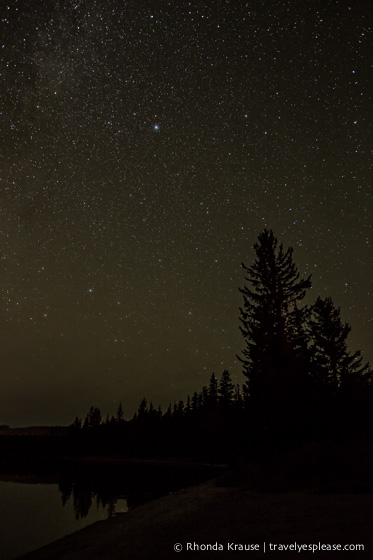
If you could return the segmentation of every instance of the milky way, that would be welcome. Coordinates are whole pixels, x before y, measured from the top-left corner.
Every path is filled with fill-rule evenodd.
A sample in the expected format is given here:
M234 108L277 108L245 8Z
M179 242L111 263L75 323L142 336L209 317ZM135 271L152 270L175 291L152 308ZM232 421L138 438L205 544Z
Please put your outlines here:
M272 228L281 241L294 247L294 258L302 275L312 274L313 286L309 301L329 295L342 310L342 319L352 324L351 346L372 361L372 195L369 182L370 63L371 27L368 3L351 1L217 1L202 3L179 1L13 1L1 7L0 251L1 265L0 296L1 369L0 424L69 423L93 404L112 414L122 399L126 417L132 415L143 395L164 407L207 384L210 373L229 369L236 384L243 381L237 355L243 347L238 319L241 297L237 289L243 282L242 261L249 265L253 259L252 245L264 227Z

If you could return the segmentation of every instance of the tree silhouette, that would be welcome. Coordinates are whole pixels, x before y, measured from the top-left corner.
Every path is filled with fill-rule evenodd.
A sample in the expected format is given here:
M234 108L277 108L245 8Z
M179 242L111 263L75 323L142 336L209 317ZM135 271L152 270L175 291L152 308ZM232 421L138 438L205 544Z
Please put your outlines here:
M77 415L73 423L70 427L71 428L75 430L80 430L82 426L82 422L80 418Z
M239 289L245 302L240 310L240 329L246 345L242 352L243 357L237 356L243 364L243 372L247 380L245 390L251 398L268 401L283 398L296 389L297 382L293 378L301 370L300 363L302 357L300 337L300 327L305 323L308 310L307 306L299 307L300 302L304 299L306 292L311 286L311 278L301 279L293 260L293 249L289 248L285 253L283 244L279 244L272 230L265 229L259 236L254 246L256 257L252 266L248 267L242 264L246 274L247 285Z
M91 406L84 421L83 428L86 429L98 428L101 424L102 420L101 412L99 408L97 407Z
M347 338L351 330L350 325L342 322L339 308L335 307L330 297L323 300L319 297L312 309L312 316L309 322L310 348L313 376L320 382L326 384L335 391L341 389L347 391L362 385L372 383L372 372L368 363L363 366L361 352L357 351L352 354L347 349Z
M234 398L235 388L231 380L230 374L228 370L223 370L219 384L219 400L221 404L225 407L229 406L232 402Z
M209 389L205 386L204 385L201 392L199 395L199 406L201 407L205 405L209 402ZM210 380L211 382L211 379Z
M148 414L147 401L145 397L144 397L140 403L139 408L137 413L137 417L140 419L142 419Z
M217 402L218 398L218 381L216 376L213 372L210 378L208 389L208 396L207 400L210 404L215 403Z
M69 430L76 448L83 442L86 449L93 446L105 453L114 446L121 448L125 440L126 454L140 455L189 453L211 458L237 456L246 449L262 451L273 448L273 443L291 445L311 439L347 439L360 434L364 437L372 437L373 373L368 363L364 365L360 351L350 353L347 344L350 326L341 321L340 310L335 307L331 298L318 299L312 307L303 304L304 297L311 286L311 277L302 279L293 261L293 248L285 250L272 231L265 228L254 245L255 259L250 267L244 266L246 285L239 290L243 296L243 305L240 309L240 327L245 343L240 359L246 381L243 387L233 384L228 370L224 369L219 380L213 372L207 385L187 397L186 404L181 400L169 406L164 414L144 397L132 419L125 422L121 401L114 417L102 424L100 409L91 406L81 431L81 421L77 417ZM243 434L240 428L244 424L250 428Z

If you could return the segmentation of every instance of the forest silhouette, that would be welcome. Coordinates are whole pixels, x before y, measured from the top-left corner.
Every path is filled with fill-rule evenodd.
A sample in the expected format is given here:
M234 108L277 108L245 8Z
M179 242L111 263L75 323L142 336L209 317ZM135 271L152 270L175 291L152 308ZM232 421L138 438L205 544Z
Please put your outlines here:
M76 417L70 426L12 430L7 427L0 427L0 473L17 477L26 473L57 473L62 504L72 503L77 519L85 517L93 504L105 506L109 515L114 515L117 501L121 497L130 509L144 501L215 476L222 486L243 486L267 492L312 487L324 491L372 491L371 472L373 465L373 373L368 363L364 363L360 351L351 352L348 346L349 324L342 322L340 309L336 308L331 298L317 298L313 304L306 303L312 277L302 278L294 262L292 247L285 250L272 231L265 229L254 245L255 258L250 266L242 265L245 280L239 290L242 296L238 325L242 334L243 348L239 356L245 381L243 385L233 383L230 373L226 368L218 376L213 372L202 389L171 405L165 411L143 398L132 418L126 419L121 401L114 416L104 418L99 407L91 406L84 419Z
M240 289L243 299L239 318L244 347L238 358L242 364L245 381L243 386L233 384L229 371L224 369L219 378L213 373L204 389L168 407L165 412L144 397L132 419L125 420L121 402L115 415L104 420L98 407L92 406L83 421L77 417L69 429L69 437L73 447L80 452L119 453L130 456L189 456L217 460L232 460L278 449L293 448L308 442L323 442L370 441L372 431L373 373L368 363L364 364L360 351L350 353L347 340L351 327L342 321L340 309L336 308L331 298L318 298L313 305L304 304L305 296L312 286L311 277L302 278L294 262L292 247L285 250L272 231L264 229L254 246L255 258L251 266L242 265L246 282Z

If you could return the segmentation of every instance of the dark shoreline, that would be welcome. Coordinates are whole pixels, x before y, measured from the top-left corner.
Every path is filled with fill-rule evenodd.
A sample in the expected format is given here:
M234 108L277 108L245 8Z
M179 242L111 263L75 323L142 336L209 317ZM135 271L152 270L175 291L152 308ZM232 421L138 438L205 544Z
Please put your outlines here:
M259 493L246 488L217 486L212 480L146 503L126 513L105 521L101 521L35 551L19 557L19 560L147 560L157 558L168 559L175 558L174 543L180 543L185 549L186 543L220 543L226 548L227 543L259 543L260 549L254 553L256 558L276 557L276 553L263 554L263 543L320 543L363 544L368 557L372 557L373 545L373 535L371 530L373 519L372 507L373 493L359 494L322 494L311 491ZM225 549L219 552L219 558L232 558L232 552ZM216 558L217 551L204 551L203 558ZM341 558L342 552L328 552L328 558ZM310 557L311 552L296 554L299 559Z
M116 472L125 480L126 466L138 473L153 475L164 470L168 473L179 470L216 469L215 474L173 489L167 493L150 496L150 500L139 501L127 513L99 522L35 551L22 556L22 560L129 560L163 558L175 558L173 544L190 542L203 543L254 542L290 543L295 542L316 543L362 544L373 558L373 481L371 473L373 450L370 444L332 445L328 443L268 456L253 462L239 459L229 468L222 464L178 457L158 458L141 458L117 456L86 456L64 457L64 464L83 473L97 472L101 473ZM203 551L204 558L216 558L217 552L221 558L231 558L232 550ZM340 558L342 553L328 551L328 558ZM310 557L310 552L297 553L300 559ZM254 557L261 558L264 551L257 550ZM200 554L201 550L189 550L187 554ZM267 551L265 558L271 557Z
M217 465L194 460L183 460L179 458L130 458L119 456L77 456L65 457L59 461L47 462L40 471L35 462L32 469L21 470L22 461L15 473L8 470L0 475L0 481L9 483L13 482L27 486L34 485L57 485L60 493L60 509L65 507L75 514L77 521L82 520L99 504L103 509L103 516L114 517L117 511L123 511L123 506L116 507L116 503L122 504L125 499L126 506L131 510L160 497L176 492L180 489L189 487L210 479L225 472L225 465ZM80 530L81 524L74 527L61 525L60 531L49 533L48 524L44 528L45 538L41 538L36 542L32 539L25 539L22 549L15 547L18 553L29 551L36 546L41 546L76 530ZM54 510L49 512L53 519ZM43 501L38 505L43 509ZM30 541L34 546L27 546ZM35 511L37 520L39 515ZM93 517L91 523L97 518ZM14 537L15 544L18 539ZM24 517L21 511L19 515Z

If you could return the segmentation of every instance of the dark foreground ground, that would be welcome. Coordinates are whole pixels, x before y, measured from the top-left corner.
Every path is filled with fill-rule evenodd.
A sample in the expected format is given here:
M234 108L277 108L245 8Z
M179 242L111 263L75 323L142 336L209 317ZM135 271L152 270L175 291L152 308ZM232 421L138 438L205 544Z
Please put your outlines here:
M27 555L22 556L22 560L130 560L198 558L253 558L314 559L373 558L373 492L359 491L310 489L287 491L274 491L269 488L257 492L235 479L232 487L228 476L219 482L211 481L150 502L109 520L100 522ZM365 551L323 551L270 551L270 544L319 544L364 545ZM259 550L243 552L228 550L228 543L259 545ZM223 550L209 551L203 550L203 545L222 544ZM175 543L183 551L179 552L174 550ZM264 542L267 548L264 554ZM199 551L195 545L201 546Z

